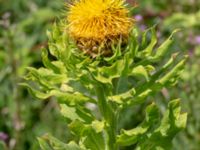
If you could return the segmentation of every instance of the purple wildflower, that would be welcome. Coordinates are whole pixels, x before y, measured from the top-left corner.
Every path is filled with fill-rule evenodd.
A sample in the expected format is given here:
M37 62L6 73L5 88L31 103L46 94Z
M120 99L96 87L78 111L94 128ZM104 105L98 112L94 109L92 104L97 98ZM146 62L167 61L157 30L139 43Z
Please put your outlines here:
M139 15L137 15L134 17L137 22L139 22L143 20L143 16Z
M200 35L199 35L195 37L195 43L199 45L200 43Z
M0 140L5 141L8 139L8 135L6 133L2 132L0 132Z

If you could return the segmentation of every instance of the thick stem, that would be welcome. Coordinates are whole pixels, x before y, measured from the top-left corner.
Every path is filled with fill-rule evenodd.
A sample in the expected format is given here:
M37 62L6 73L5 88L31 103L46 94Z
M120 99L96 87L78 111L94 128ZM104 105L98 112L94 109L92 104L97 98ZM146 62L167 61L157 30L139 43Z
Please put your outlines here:
M103 85L96 85L95 87L97 96L98 98L98 105L100 112L101 113L103 118L106 122L106 126L107 125L105 129L107 133L108 137L108 146L109 150L118 150L118 147L116 143L117 126L117 118L116 114L118 113L114 112L114 111L110 103L109 104L106 98L106 95L104 90Z

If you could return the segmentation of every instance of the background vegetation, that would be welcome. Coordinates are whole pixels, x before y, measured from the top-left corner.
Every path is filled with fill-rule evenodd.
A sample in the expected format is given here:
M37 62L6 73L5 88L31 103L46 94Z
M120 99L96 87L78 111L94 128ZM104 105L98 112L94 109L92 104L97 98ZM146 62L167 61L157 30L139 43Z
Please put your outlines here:
M34 150L39 149L36 137L40 136L47 132L51 133L59 139L70 139L64 119L59 113L56 101L52 98L46 101L35 100L24 88L17 85L23 81L23 77L26 73L26 67L31 66L37 67L42 65L41 60L41 47L47 45L46 30L50 28L53 23L61 16L64 5L63 0L0 0L0 149L19 150ZM158 1L150 0L137 0L138 6L133 13L136 20L138 30L143 30L156 24L157 34L161 41L166 38L173 29L178 28L182 29L175 37L175 41L170 50L189 55L189 60L187 63L185 71L182 75L181 80L173 89L163 89L161 94L156 95L157 102L164 111L169 100L174 98L181 97L184 110L188 112L188 122L187 129L179 134L174 141L174 149L177 150L181 149L186 150L197 150L200 146L200 95L198 91L200 88L200 72L199 68L200 62L200 0L184 0L180 1L170 0L162 0ZM128 128L136 125L142 118L146 104L140 107L131 109L124 112L124 117L121 126ZM135 4L135 1L129 0L129 3Z

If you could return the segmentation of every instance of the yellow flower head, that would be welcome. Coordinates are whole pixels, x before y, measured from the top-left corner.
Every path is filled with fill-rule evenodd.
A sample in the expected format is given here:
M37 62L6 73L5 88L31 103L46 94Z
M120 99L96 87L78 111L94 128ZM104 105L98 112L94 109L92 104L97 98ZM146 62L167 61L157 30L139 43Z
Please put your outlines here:
M109 46L111 43L115 42L121 38L123 39L128 37L128 36L132 23L131 19L128 16L128 9L125 8L124 0L76 0L69 8L69 12L67 20L68 20L69 24L68 30L71 37L75 39L80 49L81 49L91 54L97 54L99 51L99 47L103 48L102 49L102 53L106 55L110 53Z

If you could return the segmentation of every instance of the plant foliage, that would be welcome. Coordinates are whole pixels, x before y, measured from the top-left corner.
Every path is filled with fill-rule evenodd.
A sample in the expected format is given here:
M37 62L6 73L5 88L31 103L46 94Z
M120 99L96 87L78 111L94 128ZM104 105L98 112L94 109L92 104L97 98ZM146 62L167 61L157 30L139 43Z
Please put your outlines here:
M60 106L61 113L66 119L67 123L72 135L74 135L74 140L67 143L62 142L50 135L46 135L42 137L38 138L40 145L43 150L59 150L63 149L80 150L84 150L88 149L95 150L112 150L130 146L137 150L153 150L157 149L162 150L166 150L171 149L173 137L182 129L185 127L187 115L181 113L180 102L178 99L170 101L167 109L163 116L160 114L159 108L154 101L146 107L144 120L133 129L122 129L118 127L120 112L130 107L142 104L151 96L159 92L164 88L174 86L183 70L187 57L178 57L177 53L171 55L170 59L166 59L175 31L165 41L158 45L158 41L154 27L147 30L140 35L139 31L133 29L130 35L129 41L127 46L123 47L120 42L116 45L112 45L113 56L109 57L104 57L100 55L93 60L88 56L83 54L63 30L60 25L54 25L53 30L47 32L49 40L48 45L48 49L42 49L42 58L44 66L38 69L29 67L29 72L25 79L30 81L24 84L35 97L42 99L46 99L50 97L56 97ZM151 41L146 40L149 35L151 35ZM94 106L95 110L89 106Z

